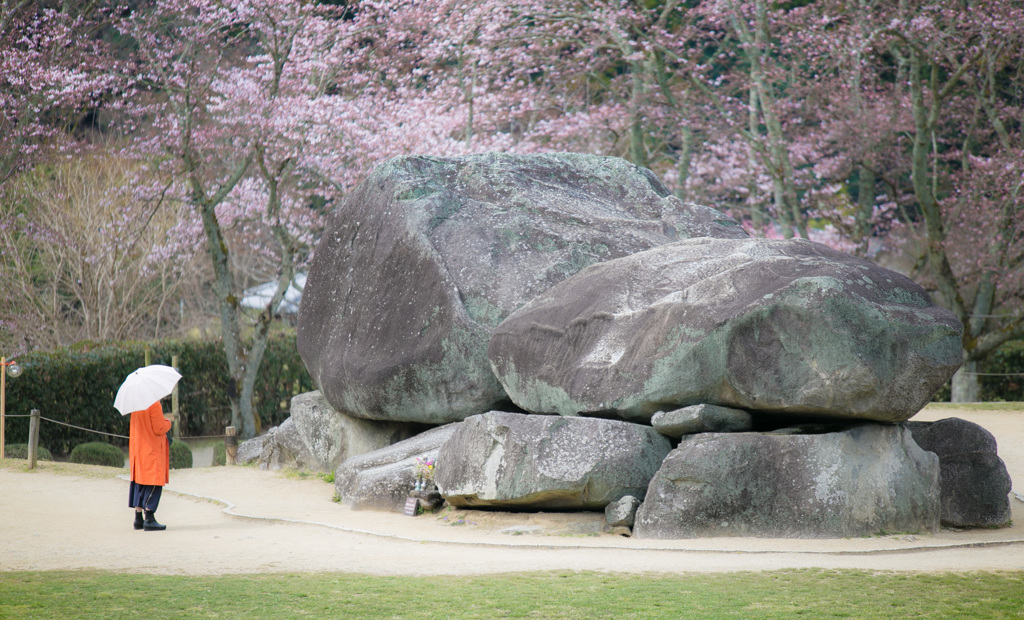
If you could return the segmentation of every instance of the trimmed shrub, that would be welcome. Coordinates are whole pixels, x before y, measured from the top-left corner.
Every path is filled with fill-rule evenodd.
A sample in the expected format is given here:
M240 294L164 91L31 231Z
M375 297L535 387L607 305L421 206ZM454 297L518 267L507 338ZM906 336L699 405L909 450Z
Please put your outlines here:
M125 456L121 449L109 443L103 442L87 442L76 446L71 452L69 459L71 462L76 463L117 467L124 467L125 461Z
M4 450L6 458L23 459L28 459L28 444L22 443L17 444L6 444ZM42 446L38 446L37 451L37 459L52 461L53 459L51 452L46 448Z
M213 451L213 466L222 466L226 465L226 449L225 444L223 442L215 444Z
M191 468L193 464L193 455L191 450L185 442L181 441L173 441L170 447L170 469L177 469Z

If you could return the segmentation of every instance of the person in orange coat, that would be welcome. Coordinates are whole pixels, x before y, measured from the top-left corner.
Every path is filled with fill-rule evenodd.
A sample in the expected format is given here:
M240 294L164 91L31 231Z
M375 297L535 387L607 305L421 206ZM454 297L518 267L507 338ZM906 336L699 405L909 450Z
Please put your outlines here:
M130 473L129 506L135 509L134 529L149 531L164 531L167 527L157 522L155 516L162 492L162 487L169 482L169 441L167 434L172 425L170 418L172 414L164 415L160 402L157 401L147 409L131 412L129 439L129 465Z

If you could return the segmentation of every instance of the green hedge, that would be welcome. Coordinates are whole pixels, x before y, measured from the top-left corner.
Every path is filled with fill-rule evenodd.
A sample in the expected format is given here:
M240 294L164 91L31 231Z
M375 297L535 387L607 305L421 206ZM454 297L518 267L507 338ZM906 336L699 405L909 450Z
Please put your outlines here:
M170 340L150 343L81 343L70 348L51 352L35 352L18 356L17 361L25 369L20 377L7 379L7 415L26 417L7 419L6 432L9 443L27 443L30 410L39 409L42 417L96 431L128 436L129 420L112 407L118 388L128 374L145 364L145 349L150 349L150 363L171 365L172 356L178 355L178 368L184 376L179 383L180 433L182 437L220 435L230 423L230 402L227 395L228 375L226 360L220 341ZM294 331L281 331L270 338L255 387L254 406L262 428L278 425L288 417L290 397L313 390L312 381L296 350ZM49 446L55 454L67 454L73 445L100 439L126 446L127 439L102 436L42 420L40 427L40 444ZM166 412L171 408L169 397L162 402Z
M191 468L193 465L193 455L191 450L188 445L181 441L175 441L170 445L169 463L170 469L178 469Z
M124 467L125 461L125 456L122 450L111 443L95 441L77 445L70 453L69 462L116 467Z
M16 444L5 444L5 458L18 459L28 459L28 444L24 443ZM37 447L37 460L43 460L52 461L53 457L50 451L45 447L41 445Z
M213 466L226 466L226 445L222 442L215 445L213 451Z
M1011 401L1015 402L1024 401L1024 376L981 376L981 400L986 401ZM1016 373L1024 373L1024 341L1013 341L1002 346L983 363L981 372L1008 375L1012 375Z

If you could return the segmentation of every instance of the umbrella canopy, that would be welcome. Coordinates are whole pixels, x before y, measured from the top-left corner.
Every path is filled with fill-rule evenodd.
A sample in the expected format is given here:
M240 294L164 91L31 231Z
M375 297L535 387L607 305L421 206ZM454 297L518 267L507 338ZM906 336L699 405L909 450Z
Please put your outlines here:
M123 416L135 411L146 409L154 403L170 394L181 376L179 372L170 366L160 365L150 365L131 372L119 389L114 402L114 406Z

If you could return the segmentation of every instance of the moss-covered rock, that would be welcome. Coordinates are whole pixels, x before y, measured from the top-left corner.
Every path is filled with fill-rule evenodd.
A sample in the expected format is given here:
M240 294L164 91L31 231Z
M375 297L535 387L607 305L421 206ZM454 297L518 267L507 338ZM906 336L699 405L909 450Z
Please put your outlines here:
M883 532L936 532L940 521L939 458L916 445L909 430L897 425L864 423L848 428L833 428L831 433L706 433L690 436L668 455L654 478L637 513L633 537L665 539L734 536L793 538L838 538L874 535Z
M593 266L556 285L504 320L495 330L488 349L492 367L515 404L531 413L612 416L647 424L656 411L705 403L757 413L902 422L919 411L960 366L962 324L952 313L933 304L927 293L906 277L825 246L801 240L733 239L704 238L677 242Z

